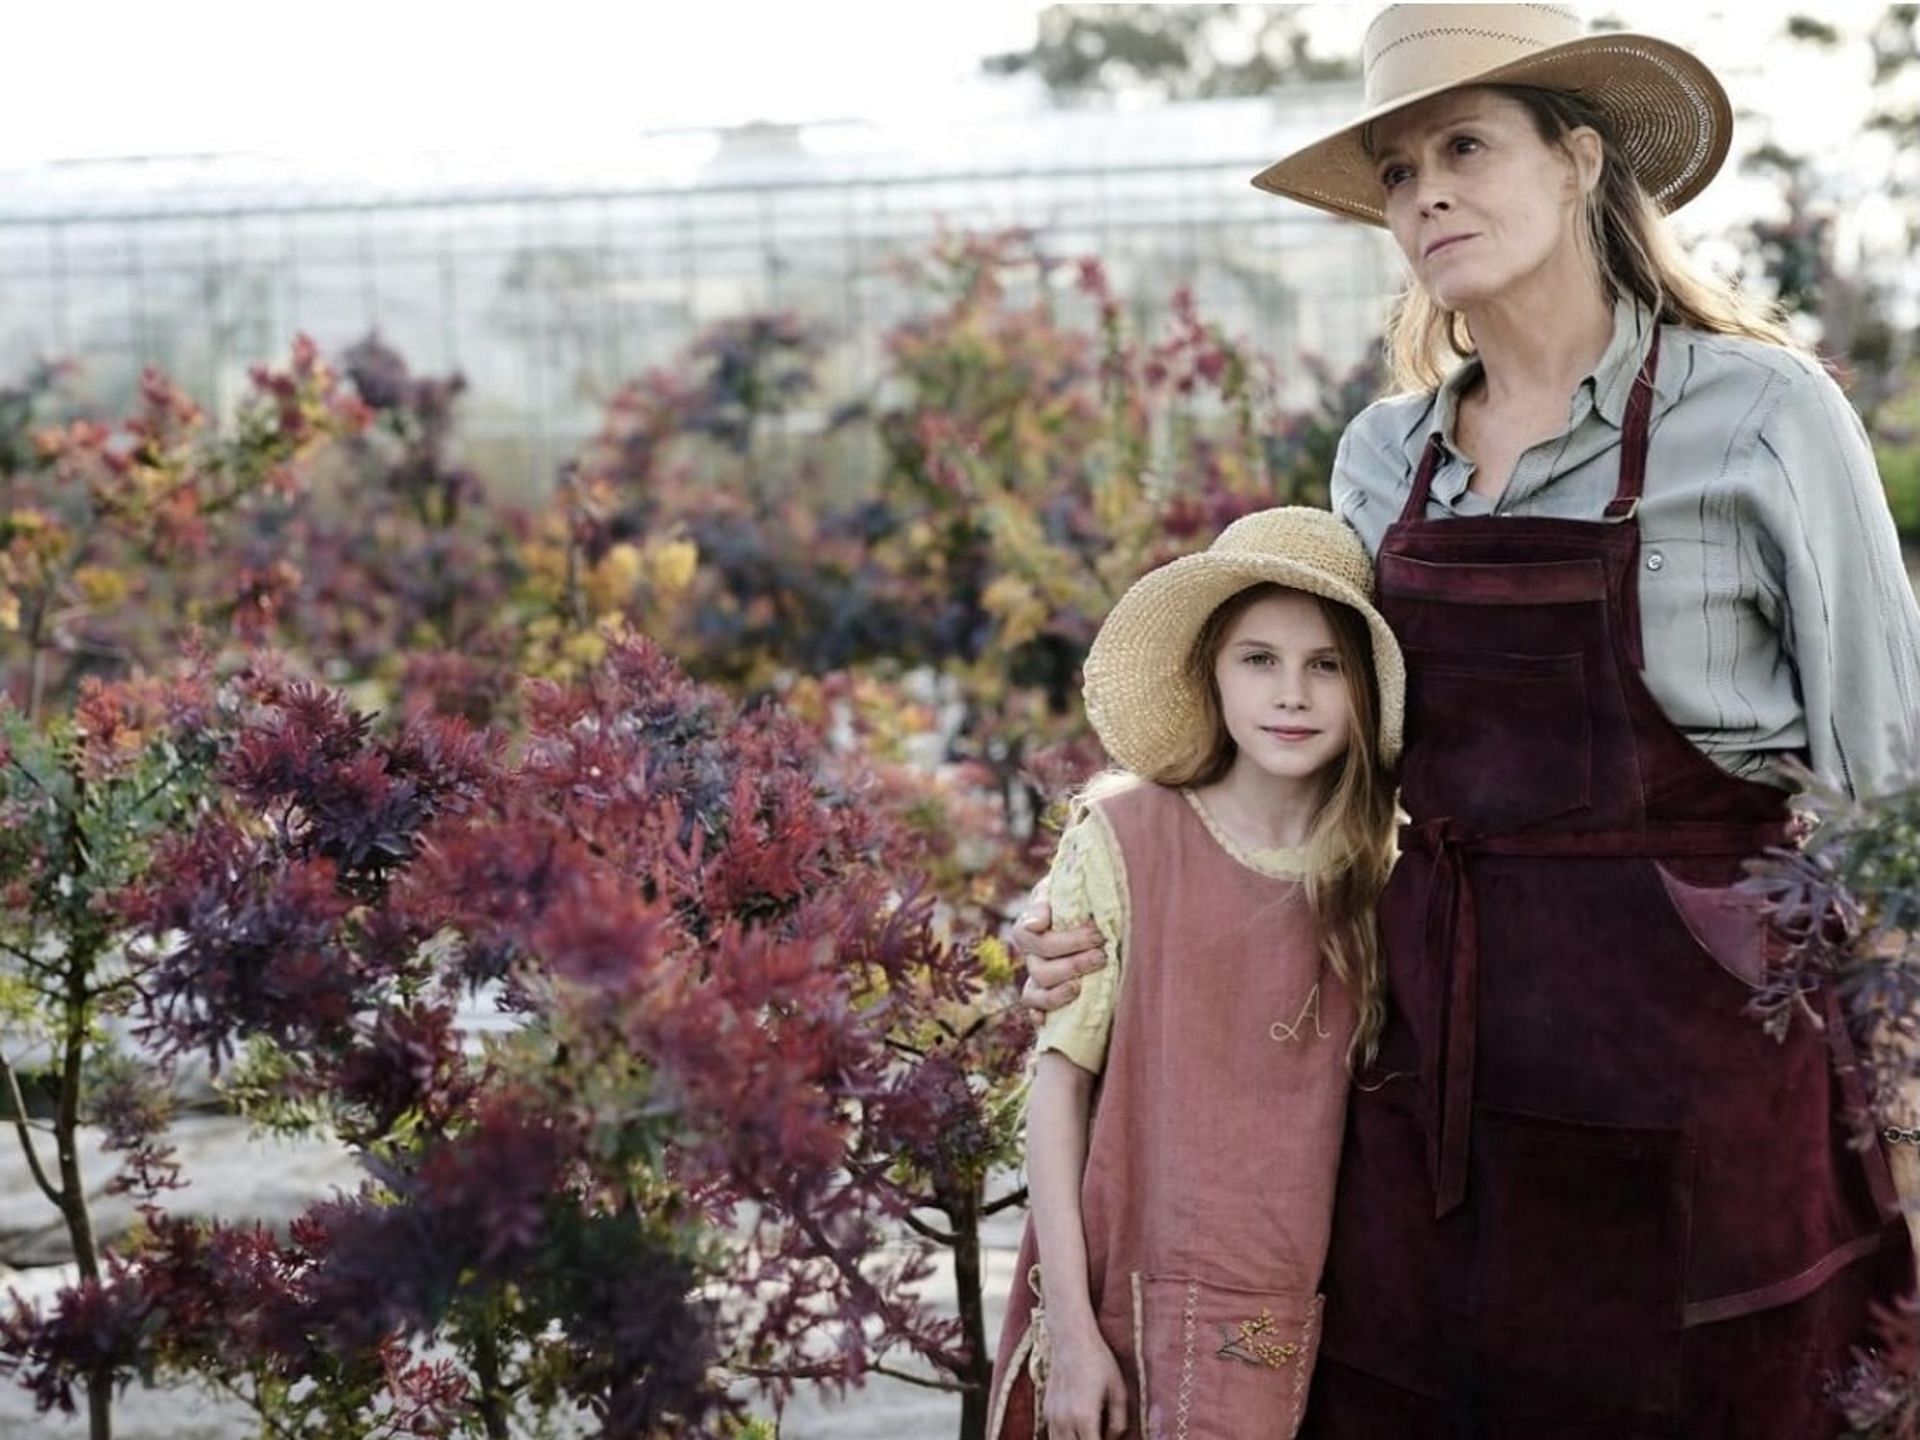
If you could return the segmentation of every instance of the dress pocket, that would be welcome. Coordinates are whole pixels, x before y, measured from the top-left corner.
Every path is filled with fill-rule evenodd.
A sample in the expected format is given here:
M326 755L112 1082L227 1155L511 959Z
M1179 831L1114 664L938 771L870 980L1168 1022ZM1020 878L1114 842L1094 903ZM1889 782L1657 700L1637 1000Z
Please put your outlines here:
M1591 716L1584 653L1512 654L1492 651L1434 650L1410 646L1405 649L1409 686L1403 787L1406 807L1415 820L1450 816L1488 830L1510 829L1583 810L1591 803Z
M1319 1343L1323 1300L1318 1294L1241 1289L1186 1277L1140 1276L1136 1283L1136 1323L1141 1364L1141 1434L1166 1440L1291 1440L1301 1423Z
M1473 1289L1475 1367L1488 1407L1505 1418L1653 1420L1673 1415L1678 1403L1681 1329L1692 1204L1694 1146L1681 1130L1572 1122L1510 1111L1484 1110L1475 1117L1474 1150L1481 1197Z

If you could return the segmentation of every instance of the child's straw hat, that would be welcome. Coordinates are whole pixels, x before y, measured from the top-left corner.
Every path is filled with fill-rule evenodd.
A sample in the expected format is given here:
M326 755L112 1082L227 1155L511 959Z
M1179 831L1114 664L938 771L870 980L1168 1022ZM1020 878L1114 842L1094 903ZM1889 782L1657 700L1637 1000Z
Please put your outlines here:
M1328 598L1360 612L1370 631L1379 699L1378 757L1387 768L1395 765L1401 748L1405 677L1402 653L1385 621L1370 602L1373 568L1358 535L1331 512L1309 507L1282 507L1248 514L1226 528L1208 550L1179 558L1143 576L1116 604L1092 644L1084 668L1085 703L1089 719L1112 761L1139 775L1154 775L1173 759L1192 750L1195 734L1205 722L1204 697L1188 670L1189 655L1207 618L1222 602L1251 585L1269 582Z

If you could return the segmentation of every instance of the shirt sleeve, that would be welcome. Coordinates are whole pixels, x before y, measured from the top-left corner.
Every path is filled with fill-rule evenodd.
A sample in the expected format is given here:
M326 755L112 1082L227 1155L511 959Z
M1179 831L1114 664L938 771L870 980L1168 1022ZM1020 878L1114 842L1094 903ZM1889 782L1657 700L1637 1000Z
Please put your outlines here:
M1806 718L1810 766L1855 797L1891 789L1916 759L1913 744L1920 721L1920 616L1872 450L1861 421L1837 385L1822 371L1812 369L1794 379L1761 430L1757 464L1776 469L1778 492L1785 496L1784 517L1774 536L1781 560L1785 611L1782 640L1795 666Z
M1097 1075L1104 1067L1123 961L1122 946L1127 924L1124 872L1112 828L1096 808L1087 807L1061 835L1049 875L1048 892L1054 926L1077 925L1091 920L1102 936L1107 965L1081 978L1079 995L1067 1005L1046 1015L1038 1035L1034 1052L1057 1051L1082 1068Z

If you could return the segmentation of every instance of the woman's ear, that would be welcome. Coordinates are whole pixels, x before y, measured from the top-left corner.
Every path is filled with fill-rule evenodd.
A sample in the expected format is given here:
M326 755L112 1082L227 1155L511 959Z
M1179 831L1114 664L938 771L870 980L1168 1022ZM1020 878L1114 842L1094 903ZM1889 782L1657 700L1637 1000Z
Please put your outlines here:
M1589 194L1598 185L1603 167L1604 145L1599 133L1590 126L1579 126L1568 131L1564 138L1564 146L1573 163L1575 179L1581 196Z

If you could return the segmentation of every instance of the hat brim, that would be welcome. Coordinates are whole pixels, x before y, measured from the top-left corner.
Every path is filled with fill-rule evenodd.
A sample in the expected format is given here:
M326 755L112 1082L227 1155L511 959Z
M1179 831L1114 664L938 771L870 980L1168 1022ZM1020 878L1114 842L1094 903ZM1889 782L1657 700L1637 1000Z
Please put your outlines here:
M1631 32L1610 32L1569 41L1483 72L1398 96L1331 134L1282 158L1252 178L1254 186L1335 214L1385 227L1384 197L1364 142L1369 125L1446 91L1486 85L1521 84L1580 95L1605 113L1642 187L1666 212L1676 210L1703 190L1723 165L1731 142L1732 107L1718 79L1697 58L1664 40Z
M1083 670L1087 716L1112 761L1139 775L1156 776L1176 757L1190 752L1205 711L1186 664L1205 619L1225 600L1254 584L1273 583L1320 596L1352 608L1364 618L1371 636L1376 680L1380 693L1378 755L1385 768L1397 764L1401 749L1405 685L1404 659L1392 631L1365 595L1324 571L1291 560L1205 551L1181 557L1142 577L1116 604L1091 645Z

